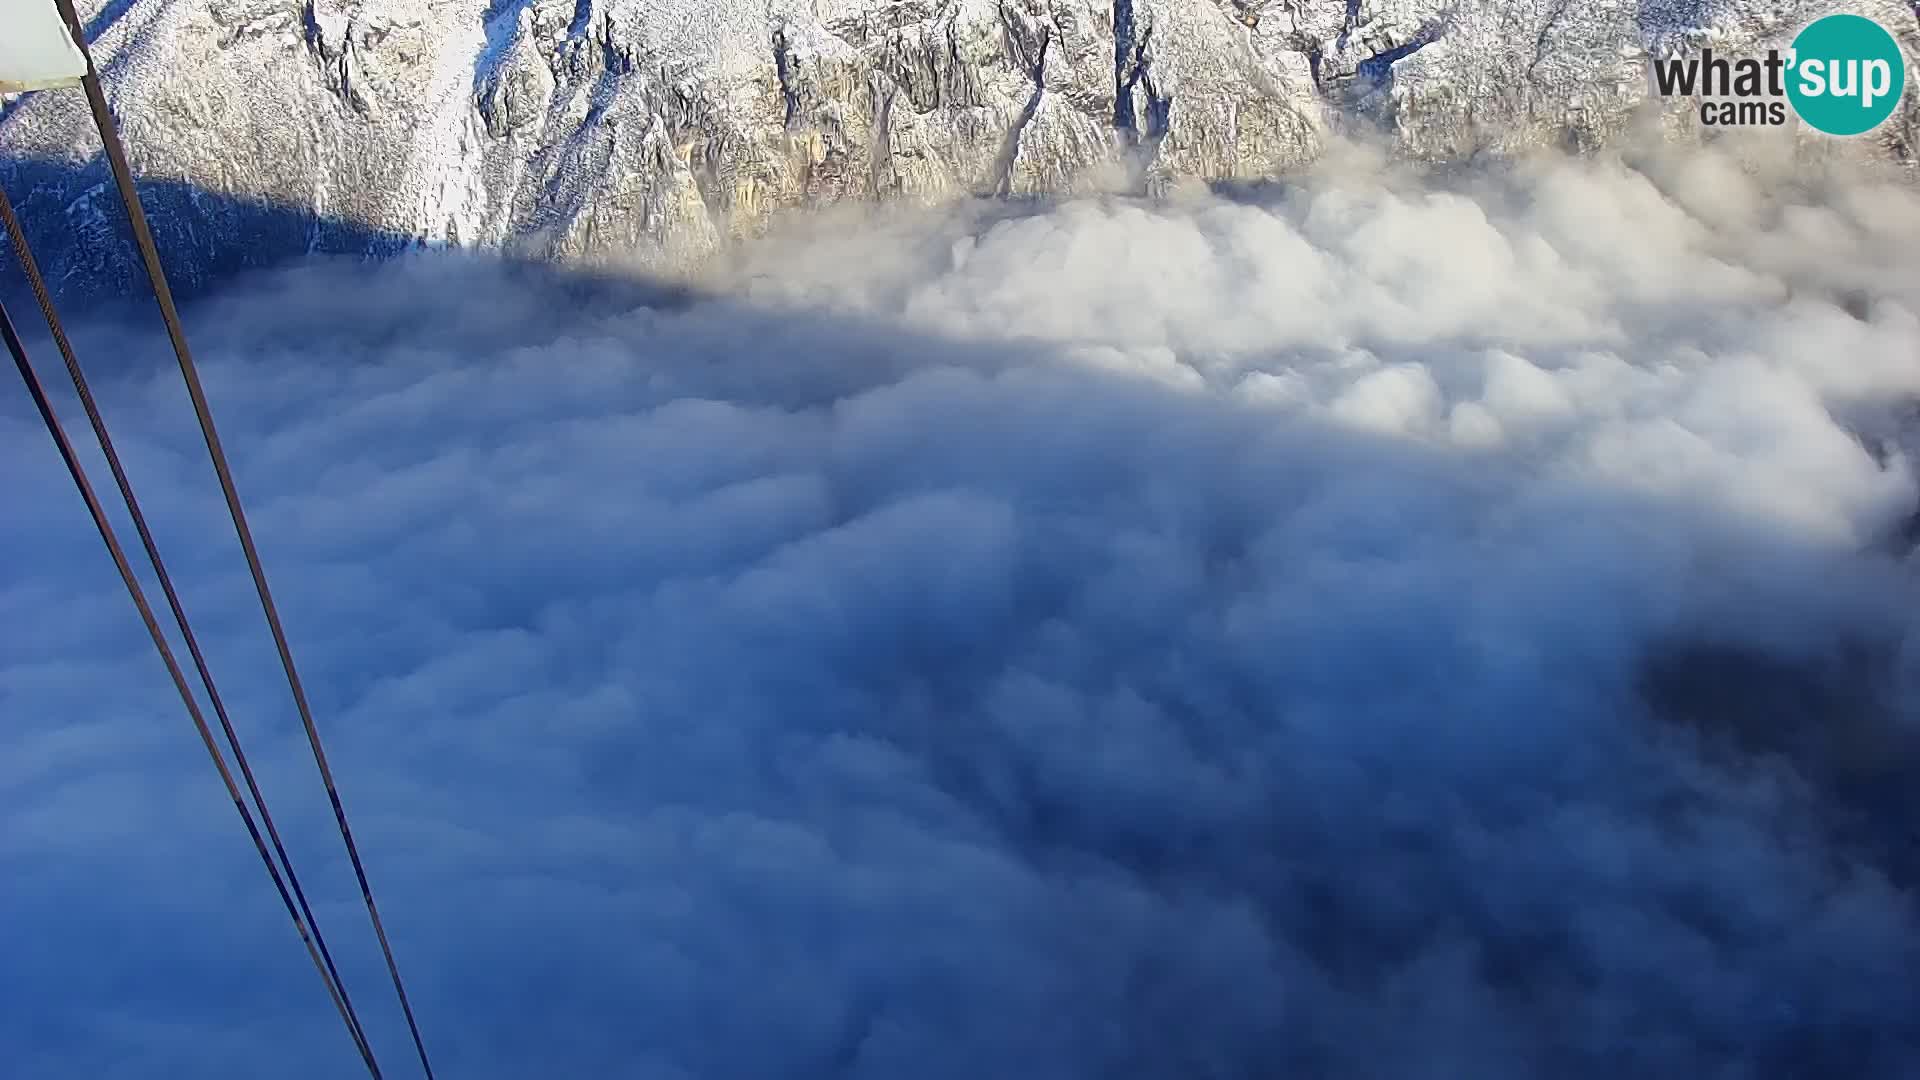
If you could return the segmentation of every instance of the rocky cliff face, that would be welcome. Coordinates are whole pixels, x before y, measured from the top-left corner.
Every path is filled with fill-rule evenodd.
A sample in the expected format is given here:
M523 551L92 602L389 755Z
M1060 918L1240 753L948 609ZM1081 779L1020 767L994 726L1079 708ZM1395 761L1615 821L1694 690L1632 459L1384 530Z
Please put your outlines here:
M137 168L149 179L158 223L188 288L233 267L307 250L384 250L412 243L508 246L542 256L684 262L761 228L776 210L853 199L936 200L1268 176L1311 159L1341 129L1382 131L1407 154L1446 159L1549 143L1597 145L1646 112L1648 56L1713 43L1725 51L1784 41L1834 0L403 0L96 0L81 6ZM70 280L112 280L123 271L90 239L116 217L76 90L16 99L0 119L0 180L25 207L54 272ZM1920 7L1912 0L1870 0L1845 6L1879 17L1920 54ZM1871 138L1878 152L1911 161L1920 126L1911 91L1900 115ZM1670 107L1665 118L1678 131L1692 124Z

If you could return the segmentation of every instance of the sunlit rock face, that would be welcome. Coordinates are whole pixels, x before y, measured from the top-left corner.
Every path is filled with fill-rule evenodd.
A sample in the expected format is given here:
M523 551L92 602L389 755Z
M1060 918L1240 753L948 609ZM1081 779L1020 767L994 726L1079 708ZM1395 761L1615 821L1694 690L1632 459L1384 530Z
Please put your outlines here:
M416 243L513 247L541 257L613 257L680 266L764 225L776 211L856 199L940 201L966 195L1014 196L1268 177L1317 157L1333 133L1378 133L1402 153L1439 160L1606 143L1639 119L1697 134L1686 107L1648 107L1648 56L1712 45L1724 52L1786 41L1831 0L793 0L111 0L80 5L136 164L151 183L158 224L187 289L232 269L310 250L381 251ZM114 284L127 269L87 239L113 219L84 109L71 90L12 101L0 124L1 176L32 222L58 278ZM1911 97L1891 123L1848 148L1910 161L1917 126ZM1920 48L1920 17L1908 0L1852 3Z

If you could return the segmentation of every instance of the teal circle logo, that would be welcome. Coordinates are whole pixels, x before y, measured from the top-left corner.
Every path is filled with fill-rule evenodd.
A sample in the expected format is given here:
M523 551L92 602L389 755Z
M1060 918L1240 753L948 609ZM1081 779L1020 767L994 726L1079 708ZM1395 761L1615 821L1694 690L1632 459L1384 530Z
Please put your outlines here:
M1893 36L1875 21L1852 13L1825 16L1804 28L1795 39L1788 63L1792 70L1786 90L1795 110L1806 123L1824 133L1837 136L1855 136L1874 129L1890 117L1901 99L1906 79L1906 60Z

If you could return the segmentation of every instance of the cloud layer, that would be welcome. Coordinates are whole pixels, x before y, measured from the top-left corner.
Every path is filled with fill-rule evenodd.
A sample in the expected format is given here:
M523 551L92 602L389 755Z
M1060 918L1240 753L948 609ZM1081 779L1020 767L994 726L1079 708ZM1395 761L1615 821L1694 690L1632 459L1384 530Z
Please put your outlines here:
M1247 193L805 218L679 289L447 257L366 269L317 263L246 283L191 315L205 374L432 1052L451 1077L1904 1076L1920 1058L1915 772L1920 673L1911 549L1920 343L1920 195L1893 179L1722 153L1528 164L1495 174L1410 176L1353 152L1294 184ZM15 511L0 517L1 1036L13 1076L344 1076L355 1061L38 425L17 393L0 402L0 473ZM163 340L145 330L95 324L78 333L103 401L390 1073L407 1073L404 1036Z

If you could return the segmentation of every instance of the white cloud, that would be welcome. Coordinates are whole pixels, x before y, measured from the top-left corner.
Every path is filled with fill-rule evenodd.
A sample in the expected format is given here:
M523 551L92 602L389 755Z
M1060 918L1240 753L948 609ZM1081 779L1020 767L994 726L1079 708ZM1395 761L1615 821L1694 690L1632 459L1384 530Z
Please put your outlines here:
M819 215L740 252L689 296L452 256L377 269L310 265L241 286L191 313L206 374L370 869L442 1071L461 1076L1767 1075L1898 1076L1920 1050L1912 814L1916 585L1896 535L1916 506L1911 409L1920 385L1920 195L1879 178L1701 154L1422 179L1347 157L1268 196ZM354 1060L27 406L0 405L0 477L18 511L0 518L0 926L8 958L0 1031L15 1076L345 1075ZM80 343L390 1072L407 1072L405 1041L174 373L152 337L91 325Z

